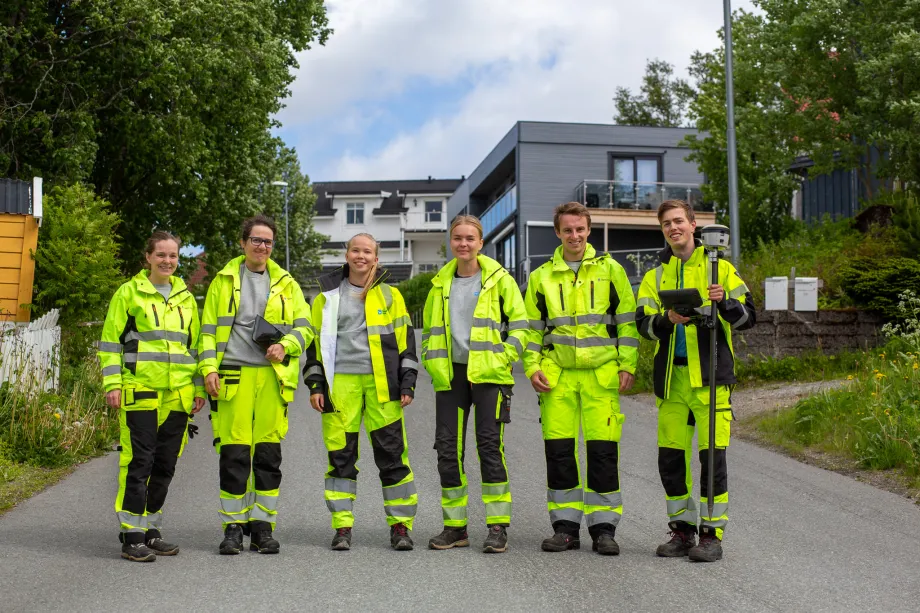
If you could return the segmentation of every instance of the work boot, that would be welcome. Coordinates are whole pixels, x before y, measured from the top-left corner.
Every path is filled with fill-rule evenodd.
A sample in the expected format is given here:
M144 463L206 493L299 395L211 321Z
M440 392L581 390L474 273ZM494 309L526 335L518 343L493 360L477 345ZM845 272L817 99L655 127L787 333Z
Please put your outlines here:
M656 554L660 557L680 557L687 556L689 551L696 545L695 532L689 531L674 530L668 533L673 537L666 543L659 545L656 550Z
M251 535L250 546L250 550L256 551L261 554L277 554L280 550L280 544L272 535L271 523L266 522L250 522L250 529Z
M541 547L543 551L552 552L560 552L572 549L580 549L580 541L577 534L573 534L566 532L558 531L551 537L543 540Z
M242 552L243 546L243 527L239 524L234 523L226 525L225 532L225 539L220 543L219 550L220 554L225 555L236 555Z
M594 540L593 538L592 550L602 555L619 555L620 551L619 545L615 540L614 535L607 532L602 532Z
M507 547L507 538L506 527L499 525L490 525L488 533L483 545L483 553L502 553L506 551Z
M155 552L156 555L165 556L172 556L178 554L180 546L166 542L162 539L160 531L156 529L151 529L146 532L145 539L147 547Z
M122 543L121 557L136 562L152 562L156 561L156 552L148 547L145 543Z
M698 545L689 550L688 554L690 561L709 562L713 562L721 559L723 554L722 549L721 540L710 534L702 534Z
M350 550L351 539L352 535L352 527L345 527L337 529L331 544L331 549L334 550L345 551Z
M391 547L398 551L405 551L412 550L414 546L407 527L403 523L398 523L391 526Z
M445 526L442 532L429 540L429 549L444 550L456 547L465 547L469 546L468 534L466 527L449 527Z

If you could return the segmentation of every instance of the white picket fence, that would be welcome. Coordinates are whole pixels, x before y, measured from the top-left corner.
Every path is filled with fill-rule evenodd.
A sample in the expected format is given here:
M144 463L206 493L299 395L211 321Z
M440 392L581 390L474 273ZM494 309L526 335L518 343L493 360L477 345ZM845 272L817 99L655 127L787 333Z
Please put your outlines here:
M59 373L59 355L61 336L61 331L58 325L59 311L54 309L26 326L17 326L9 322L4 322L0 328L0 385L7 381L12 385L25 387L30 390L51 390L57 388Z

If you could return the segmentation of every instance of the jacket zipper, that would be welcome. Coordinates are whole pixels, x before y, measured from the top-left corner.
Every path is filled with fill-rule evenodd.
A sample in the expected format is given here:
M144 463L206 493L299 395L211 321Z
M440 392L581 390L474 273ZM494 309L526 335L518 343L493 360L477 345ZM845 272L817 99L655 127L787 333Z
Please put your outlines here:
M151 305L155 320L155 323L158 328L160 325L157 311L155 305Z
M185 330L184 321L184 317L182 313L182 309L181 306L177 306L180 318L180 325L181 329Z
M593 311L594 308L594 283L593 279L590 283L590 306Z
M235 291L231 289L231 298L230 302L228 306L228 313L233 313L234 309L235 301Z
M285 320L285 300L283 295L280 295L281 302L282 306L281 311L281 319L283 323Z
M561 308L563 312L565 311L565 307L564 296L563 285L561 282L559 285L559 294L560 298Z

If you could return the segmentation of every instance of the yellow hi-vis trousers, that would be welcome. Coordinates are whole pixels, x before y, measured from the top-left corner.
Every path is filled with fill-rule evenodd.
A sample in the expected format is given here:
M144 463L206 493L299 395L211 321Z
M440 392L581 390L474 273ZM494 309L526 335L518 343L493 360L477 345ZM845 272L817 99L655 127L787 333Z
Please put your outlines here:
M215 447L219 455L220 504L219 516L224 526L234 523L241 524L267 522L274 531L277 519L277 509L281 479L281 443L288 430L287 403L283 400L275 371L271 366L221 366L218 372L220 380L220 391L216 402L212 402L211 415Z
M336 411L322 414L323 439L328 453L329 465L325 478L325 501L332 515L333 529L352 527L354 523L353 506L357 493L357 462L359 455L359 433L362 417L371 443L383 490L384 508L388 525L401 523L411 530L416 513L418 500L414 478L409 462L402 408L399 401L379 403L373 375L335 373L330 396Z
M697 527L697 511L695 503L691 497L692 484L691 461L693 432L697 428L699 457L701 468L701 493L699 530L701 534L711 534L721 539L728 520L727 462L726 452L730 439L730 425L733 418L730 406L730 392L728 386L717 386L716 437L713 516L708 518L708 457L709 435L709 387L692 388L688 366L672 366L669 396L666 400L657 400L659 413L658 420L659 473L665 490L667 513L671 529L678 531L695 531Z
M129 542L141 542L147 530L160 530L162 523L162 509L178 459L182 454L188 438L188 426L194 401L194 385L189 385L176 390L157 390L136 385L122 388L120 417L120 445L118 491L115 502L115 510L125 539Z

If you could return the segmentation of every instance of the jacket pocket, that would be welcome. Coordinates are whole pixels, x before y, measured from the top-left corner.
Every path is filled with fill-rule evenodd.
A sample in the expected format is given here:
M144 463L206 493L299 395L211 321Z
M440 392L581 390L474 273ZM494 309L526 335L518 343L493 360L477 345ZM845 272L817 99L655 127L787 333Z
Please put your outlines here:
M217 400L222 401L229 401L235 396L239 388L241 371L240 368L221 368L218 372L220 384L220 388L218 393Z
M123 387L121 397L121 405L124 410L148 410L158 408L159 404L158 391L138 385Z
M616 360L612 360L593 370L599 385L604 388L610 390L619 390L619 365Z
M623 426L626 416L618 411L614 411L613 402L611 400L611 414L608 419L609 425L609 440L618 443L621 439Z

